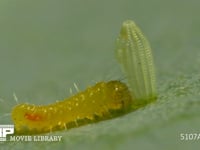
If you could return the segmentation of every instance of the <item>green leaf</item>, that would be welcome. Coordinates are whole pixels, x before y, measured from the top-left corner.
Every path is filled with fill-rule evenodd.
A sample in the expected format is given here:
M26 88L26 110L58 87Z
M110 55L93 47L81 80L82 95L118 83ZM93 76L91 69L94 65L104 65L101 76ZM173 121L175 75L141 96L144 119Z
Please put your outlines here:
M74 81L81 90L97 81L116 79L120 80L124 78L120 71L119 66L114 57L114 45L122 20L131 19L136 21L150 41L155 59L155 63L158 81L158 97L157 101L126 115L113 119L72 129L68 131L64 131L54 132L46 135L63 135L62 142L8 142L0 143L0 149L29 149L34 150L43 149L106 149L146 149L150 150L159 149L198 149L200 145L198 140L181 140L180 133L199 133L200 98L199 49L199 19L196 14L199 14L199 1L181 1L176 0L162 1L153 0L153 1L138 0L108 1L104 0L100 1L68 1L38 0L30 1L20 0L16 1L8 0L2 0L0 3L0 66L1 70L0 79L0 96L2 100L0 102L0 124L12 124L9 116L4 116L5 113L10 113L12 108L16 103L12 96L15 91L20 103L26 102L36 104L48 104L64 98L70 96L69 89L73 87Z

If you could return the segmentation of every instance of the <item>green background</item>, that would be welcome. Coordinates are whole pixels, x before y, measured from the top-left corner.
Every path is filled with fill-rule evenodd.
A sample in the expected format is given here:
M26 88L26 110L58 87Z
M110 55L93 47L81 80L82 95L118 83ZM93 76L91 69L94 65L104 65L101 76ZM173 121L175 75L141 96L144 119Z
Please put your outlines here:
M200 45L200 21L199 17L200 11L200 1L196 0L107 0L96 1L91 0L2 0L0 2L0 98L0 124L12 124L10 117L5 115L17 104L13 97L14 92L17 96L20 103L26 102L36 104L48 104L65 98L70 96L69 89L72 88L75 94L73 83L75 82L81 90L102 80L108 81L114 79L125 81L124 77L119 68L114 56L115 40L118 35L121 25L124 20L130 19L134 20L146 35L151 43L155 60L157 77L159 98L156 102L129 114L110 120L84 126L67 131L55 132L49 135L63 135L63 142L38 142L22 142L0 143L0 149L71 149L97 149L101 150L114 149L187 149L198 149L200 145L200 140L180 141L180 133L200 133L200 122L199 118L200 112L200 76L199 72L200 60L200 53L199 49Z

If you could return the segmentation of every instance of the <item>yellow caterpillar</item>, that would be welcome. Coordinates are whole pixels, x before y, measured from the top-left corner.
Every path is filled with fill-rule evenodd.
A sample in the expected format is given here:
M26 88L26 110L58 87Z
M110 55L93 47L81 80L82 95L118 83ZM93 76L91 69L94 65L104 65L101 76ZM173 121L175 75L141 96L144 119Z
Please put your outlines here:
M132 103L132 99L129 91L126 85L119 81L111 81L109 82L98 82L95 86L87 88L86 90L75 95L63 101L57 102L55 104L51 104L46 106L38 106L27 104L20 104L13 108L12 114L12 118L14 122L15 126L15 132L19 134L28 134L35 133L33 134L40 133L49 132L57 130L68 129L73 127L77 127L85 124L107 119L123 114L129 110Z
M127 77L129 89L125 84L119 81L100 82L93 86L63 101L57 102L53 104L45 106L38 106L27 104L21 104L13 108L12 117L15 125L15 129L17 133L27 134L32 133L34 134L54 131L56 130L67 129L94 122L111 118L125 113L143 106L155 100L157 96L155 75L153 59L150 46L148 41L141 31L133 21L129 20L123 23L117 42L116 53L118 60L125 75Z

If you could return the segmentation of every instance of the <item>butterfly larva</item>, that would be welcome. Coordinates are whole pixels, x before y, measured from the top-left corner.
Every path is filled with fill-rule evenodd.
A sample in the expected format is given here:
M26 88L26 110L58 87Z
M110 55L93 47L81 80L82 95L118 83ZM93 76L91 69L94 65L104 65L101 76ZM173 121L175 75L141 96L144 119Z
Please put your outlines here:
M57 102L57 103L45 106L38 106L27 104L20 104L13 108L12 114L12 118L14 122L15 126L16 132L25 134L32 133L34 134L39 133L50 132L56 130L66 129L79 126L81 125L111 118L125 113L136 108L138 108L156 99L155 77L153 61L151 50L150 46L147 40L140 30L135 24L134 22L129 20L123 23L119 37L117 40L117 47L116 51L118 59L122 66L122 68L128 80L128 84L130 88L131 92L129 91L127 86L123 83L119 81L101 82L98 83L94 86L89 88L84 91L77 94L63 101Z
M139 107L148 103L156 99L157 93L156 94L155 77L155 73L154 69L153 58L149 42L148 41L141 31L133 21L129 20L123 23L121 29L117 42L116 54L120 64L121 64L122 68L122 69L128 80L128 84L132 95L135 99L134 107Z
M79 126L85 124L89 123L107 119L123 114L129 110L132 103L132 99L129 91L126 85L119 81L112 81L108 82L98 82L95 86L87 88L86 90L75 95L63 101L57 102L55 104L51 104L46 106L38 106L27 104L20 104L13 108L12 114L12 118L14 122L16 132L20 134L21 133L26 134L35 133L33 134L48 132L56 130L66 129Z

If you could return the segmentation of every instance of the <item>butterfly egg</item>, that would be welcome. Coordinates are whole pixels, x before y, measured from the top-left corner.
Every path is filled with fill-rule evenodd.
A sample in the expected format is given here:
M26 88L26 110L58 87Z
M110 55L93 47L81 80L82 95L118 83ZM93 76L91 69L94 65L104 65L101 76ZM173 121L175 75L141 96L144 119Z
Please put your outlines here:
M121 65L121 67L127 78L129 87L131 91L132 97L136 98L135 99L135 105L144 105L156 99L157 94L156 93L155 74L154 67L153 58L149 42L148 41L141 31L133 21L130 20L123 22L119 36L117 39L116 55L118 60Z
M13 108L12 113L12 118L15 125L15 129L17 133L21 134L34 133L32 134L48 132L76 127L85 124L102 120L109 119L113 117L121 115L131 110L132 98L127 86L123 83L119 81L110 81L108 82L100 82L93 86L88 88L84 91L77 94L69 98L62 101L57 102L54 104L43 106L38 106L27 104L20 104Z

